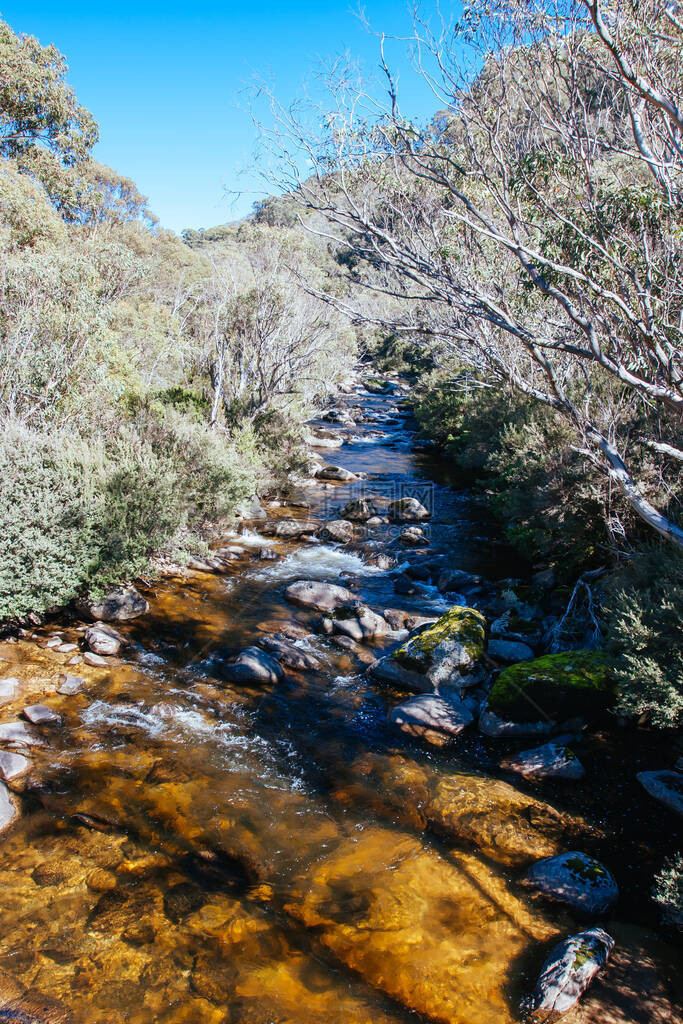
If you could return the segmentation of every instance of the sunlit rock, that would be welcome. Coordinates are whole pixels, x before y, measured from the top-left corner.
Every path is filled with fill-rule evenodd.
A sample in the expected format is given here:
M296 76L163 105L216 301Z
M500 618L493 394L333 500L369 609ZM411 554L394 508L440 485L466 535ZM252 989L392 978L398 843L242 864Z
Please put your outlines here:
M512 757L508 758L501 763L501 767L506 770L515 772L528 777L579 780L585 776L585 769L576 755L568 745L551 742L536 748L523 751Z
M637 776L638 780L650 795L679 816L683 816L683 773L677 771L662 770L641 772Z
M0 782L0 833L4 832L13 822L17 816L18 812L16 802L7 788L4 783Z
M538 1024L551 1024L571 1009L581 997L601 969L605 966L614 946L614 940L601 928L593 928L570 937L559 943L552 949L544 964L532 995L521 1005L525 1016Z
M358 475L342 467L334 465L325 465L315 473L316 478L324 480L343 482L349 482L357 480Z
M85 637L85 641L89 649L94 653L103 656L109 656L118 654L125 642L125 638L115 629L105 623L97 622L86 630Z
M321 661L307 650L283 636L273 635L264 637L259 640L259 644L280 663L289 668L299 671L317 670L321 668Z
M270 520L264 524L261 528L262 533L266 536L273 536L285 539L292 539L300 537L307 534L314 534L317 530L320 524L312 520L302 520L282 518Z
M327 521L321 528L319 532L319 536L326 540L344 544L352 540L354 536L354 529L353 525L350 521L342 519Z
M598 861L579 851L569 851L556 856L542 860L531 867L524 878L524 884L559 902L566 904L583 915L596 916L605 914L613 907L618 898L618 887L611 873Z
M353 601L355 595L348 589L339 585L315 581L298 581L289 585L285 592L285 597L292 603L322 612L331 612L340 607Z
M424 738L433 743L439 745L458 735L473 722L477 704L470 699L460 700L456 698L448 700L432 694L424 694L412 698L393 708L389 714L389 722L410 735Z
M269 654L257 647L253 646L242 651L236 656L221 662L219 668L221 675L228 680L237 683L275 683L284 677L283 668L277 660Z
M404 497L390 503L388 507L388 514L391 519L397 521L419 521L427 519L431 517L431 513L423 504L413 497Z
M111 621L126 621L140 616L149 611L149 604L137 591L133 586L115 588L103 598L94 600L85 600L78 602L78 608L87 614L92 620Z

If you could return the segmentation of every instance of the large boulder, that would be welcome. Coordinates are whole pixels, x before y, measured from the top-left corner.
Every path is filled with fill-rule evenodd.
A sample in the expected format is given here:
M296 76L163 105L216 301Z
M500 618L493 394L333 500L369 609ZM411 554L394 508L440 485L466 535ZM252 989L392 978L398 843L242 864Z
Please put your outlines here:
M315 473L316 478L326 480L341 482L351 482L358 479L356 474L342 467L331 465L325 465Z
M278 661L268 653L257 647L253 646L242 651L236 656L221 663L219 671L223 678L229 681L239 683L274 684L284 677L284 670Z
M431 514L427 508L414 497L404 497L390 503L388 509L388 514L391 519L397 521L421 521L430 518Z
M564 744L550 742L536 748L523 751L505 760L501 764L502 768L522 775L526 777L541 778L553 778L575 780L581 780L585 774L585 769L572 749Z
M558 721L581 715L591 715L605 709L611 701L614 692L607 658L599 651L584 650L563 652L512 665L502 671L494 684L488 698L488 709L502 719L514 722Z
M316 581L296 581L288 586L285 592L286 599L293 603L306 608L328 613L354 601L354 594L346 588L335 584Z
M652 797L658 800L677 815L683 816L683 773L677 771L661 770L659 771L647 771L639 773L637 777L641 784Z
M588 916L602 916L612 908L618 899L618 887L612 875L600 862L580 851L568 851L553 857L543 859L532 866L523 880L523 884L567 905L576 912Z
M434 694L423 694L408 699L391 710L389 714L389 722L408 734L426 739L436 745L440 745L462 732L474 719L476 704L471 698L447 700Z
M389 625L383 617L361 602L355 601L349 604L341 606L331 612L329 617L332 623L332 632L345 635L358 642L386 636L391 630Z
M85 642L90 650L96 654L103 656L110 656L118 654L125 642L125 638L116 630L112 627L102 622L97 622L86 630L85 637Z
M344 438L337 433L320 428L314 431L310 431L304 439L306 443L318 448L333 449L341 447L344 442Z
M614 946L614 941L605 931L596 927L572 936L554 946L544 964L532 995L522 1004L522 1010L526 1017L540 1024L551 1024L573 1007L589 986L598 972L605 966Z
M149 604L138 592L133 586L121 586L115 588L104 597L100 599L79 601L78 608L94 621L125 621L136 618L148 612Z
M350 542L354 536L354 527L352 522L342 519L328 521L324 524L319 531L319 535L322 539L343 544Z
M426 627L411 637L389 656L391 660L409 671L421 673L428 677L435 690L441 684L461 682L473 669L483 656L486 644L486 626L484 616L478 610L462 606L454 606L437 619L435 623Z
M4 832L14 821L18 813L16 804L10 792L4 784L0 781L0 833Z

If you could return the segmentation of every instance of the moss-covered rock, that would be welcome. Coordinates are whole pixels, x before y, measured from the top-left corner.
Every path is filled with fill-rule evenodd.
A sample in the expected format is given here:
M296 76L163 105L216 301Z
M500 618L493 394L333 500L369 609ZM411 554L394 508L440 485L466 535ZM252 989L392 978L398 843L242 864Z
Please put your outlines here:
M406 669L424 673L428 672L443 653L457 653L460 667L467 670L481 658L485 651L486 635L486 625L484 616L475 609L463 606L453 606L433 624L408 640L390 656Z
M603 709L609 704L614 693L609 660L602 652L585 650L563 652L512 665L501 672L489 695L488 706L494 713L504 718L520 721L533 721L548 717L556 720L572 716L595 713Z

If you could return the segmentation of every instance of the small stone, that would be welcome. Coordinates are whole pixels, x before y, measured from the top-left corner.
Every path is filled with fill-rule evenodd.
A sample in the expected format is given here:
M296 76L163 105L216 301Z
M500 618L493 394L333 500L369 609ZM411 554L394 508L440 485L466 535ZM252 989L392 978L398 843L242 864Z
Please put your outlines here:
M87 629L85 635L85 641L91 652L101 656L112 656L118 654L125 642L125 638L115 629L103 622L97 622Z
M86 651L83 656L83 661L88 665L92 667L109 667L110 663L108 659L90 651Z
M59 676L59 685L56 692L61 695L70 696L79 693L84 689L85 683L82 677L67 674Z
M61 717L50 708L45 705L38 704L25 707L22 713L32 725L52 725L61 723Z
M658 771L648 771L642 772L637 775L638 780L650 795L679 816L683 816L683 776L679 771L662 770Z
M20 684L19 678L14 677L6 677L0 681L0 702L6 702L13 699L15 697Z
M613 907L618 898L618 887L612 875L600 862L580 851L569 851L554 857L543 859L532 866L523 880L523 884L539 891L551 898L566 904L577 912L591 916L603 915Z
M539 1024L555 1021L573 1007L586 990L598 972L605 966L614 946L614 940L600 928L592 928L568 938L556 945L544 963L532 996L521 1005L524 1015Z
M78 645L74 643L64 643L56 648L57 652L63 654L70 653L77 650Z
M421 527L415 526L404 527L399 536L399 540L403 545L416 547L428 545L429 541Z
M101 868L97 868L88 875L86 879L86 884L91 891L100 892L106 892L114 890L117 884L116 874Z
M501 763L501 768L529 777L580 780L585 776L585 769L573 751L565 745L551 742L539 747L521 752L515 756L506 760Z
M23 755L6 751L0 751L0 775L5 781L9 782L25 774L29 767L29 760Z
M299 671L319 670L322 664L316 657L287 638L277 635L262 638L260 643L274 658L287 667Z

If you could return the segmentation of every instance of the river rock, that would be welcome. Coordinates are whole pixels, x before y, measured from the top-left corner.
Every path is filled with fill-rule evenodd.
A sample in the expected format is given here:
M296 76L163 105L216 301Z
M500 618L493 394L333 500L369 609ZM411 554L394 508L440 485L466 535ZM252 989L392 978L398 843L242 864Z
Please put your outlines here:
M19 679L15 677L7 677L0 680L0 703L4 703L14 699L19 688Z
M389 656L377 660L369 666L368 671L372 677L397 688L417 694L425 693L430 694L435 692L432 682L425 674L405 668Z
M571 851L539 861L530 868L523 880L523 884L569 906L575 911L588 916L602 916L612 908L618 899L618 887L612 875L600 862L580 851Z
M76 694L82 692L85 686L84 678L68 674L60 675L59 683L57 690L58 695L71 696Z
M376 501L365 498L358 498L347 503L341 511L341 515L346 519L358 522L366 521L379 515L380 509Z
M149 611L149 604L132 586L126 587L121 586L114 589L101 599L80 601L78 605L79 609L83 611L93 620L110 621L126 621L140 616Z
M355 601L347 605L343 605L330 613L332 624L333 632L348 636L355 641L360 642L385 636L391 631L389 625L383 617L361 602Z
M109 656L118 654L125 642L125 638L116 630L112 627L102 622L97 622L86 630L85 637L85 641L90 650L94 653L103 656Z
M534 650L528 645L518 641L514 641L496 637L489 640L488 647L488 652L489 656L499 661L510 663L532 660L534 656Z
M0 775L6 782L10 782L26 773L29 767L29 761L24 755L7 751L0 750Z
M357 480L358 476L354 473L342 467L331 465L325 465L315 473L316 478L324 480L343 482L351 482Z
M342 519L330 521L324 524L318 534L325 540L345 544L352 540L354 535L354 526L350 521Z
M437 616L422 615L402 609L396 609L390 608L383 611L383 616L390 625L392 629L397 630L406 629L413 630L422 626L429 625L437 621Z
M42 740L25 722L19 721L12 721L0 723L0 744L12 746L43 746L44 744Z
M0 833L4 832L13 822L17 816L18 811L14 799L4 783L0 782ZM0 1015L2 1010L0 1008Z
M638 780L650 795L679 816L683 816L683 774L677 771L665 770L649 771L642 772L637 775Z
M402 545L416 547L422 546L430 544L428 538L420 527L414 525L403 528L399 536L399 540Z
M32 725L58 725L61 721L61 717L52 709L45 705L39 704L24 707L22 713Z
M274 635L265 637L259 641L261 646L278 661L286 667L299 671L317 670L321 668L321 662L312 654L285 637Z
M426 627L410 638L395 651L388 655L388 659L398 664L405 669L425 675L436 691L440 685L461 683L473 669L485 652L485 619L478 610L461 606L453 606L432 625Z
M558 743L550 742L539 747L523 751L511 758L504 760L501 764L501 768L521 774L528 777L579 780L585 776L585 769L570 747Z
M367 558L367 564L376 566L380 571L389 571L395 567L396 563L396 559L392 556L385 553L378 553Z
M313 581L296 581L287 587L285 593L286 599L295 604L322 612L331 612L355 600L352 592L346 588L335 584Z
M222 662L220 666L220 674L229 681L240 683L273 684L283 678L284 674L283 668L277 660L269 654L257 647L253 646L243 650L235 657Z
M430 518L431 514L427 508L423 505L414 497L404 497L390 503L388 509L388 514L391 519L397 521L420 521Z
M344 442L344 438L330 431L324 431L321 429L314 432L310 432L304 439L305 443L309 444L317 448L333 449L340 448Z
M605 931L596 927L574 935L557 944L551 951L544 964L532 995L522 1005L523 1014L539 1024L551 1024L573 1007L589 986L598 972L605 966L614 946L614 941Z
M473 721L477 703L470 699L460 700L448 700L432 694L423 694L409 699L396 707L389 713L389 722L408 734L425 738L431 742L442 743L462 732Z
M249 520L265 520L267 517L267 513L263 507L257 495L252 495L250 498L240 503L236 506L235 513L239 518Z
M107 658L93 652L88 651L83 654L83 660L88 666L100 668L110 667L110 663Z
M317 530L320 524L311 520L300 520L283 518L268 521L261 529L264 535L288 539L298 538L306 534L314 534Z
M607 658L601 651L582 650L563 652L512 665L503 670L495 681L488 698L489 710L504 720L524 723L566 719L603 710L611 701L613 690Z
M532 722L517 722L509 721L497 715L486 706L482 710L479 719L479 729L483 734L492 738L541 738L549 735L556 729L556 723L552 720Z

